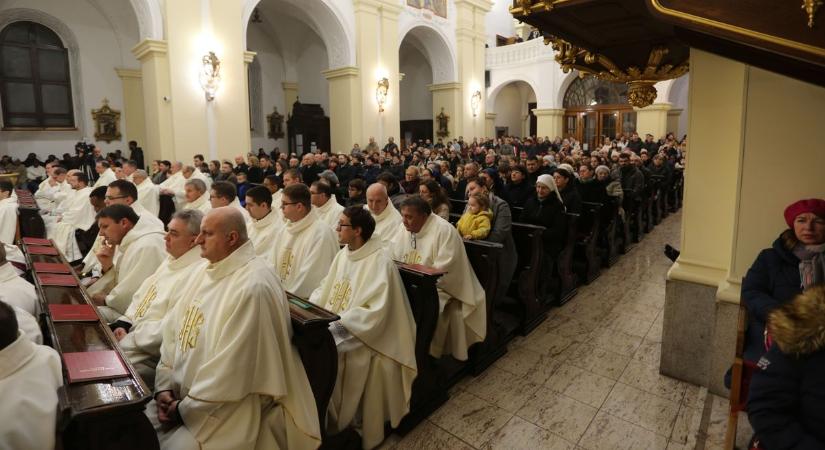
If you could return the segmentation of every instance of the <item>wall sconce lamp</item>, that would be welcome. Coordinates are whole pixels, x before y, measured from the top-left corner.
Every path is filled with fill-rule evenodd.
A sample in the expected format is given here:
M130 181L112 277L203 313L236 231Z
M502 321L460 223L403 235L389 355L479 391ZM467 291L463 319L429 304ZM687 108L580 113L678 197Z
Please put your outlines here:
M389 88L389 80L385 77L378 81L376 92L376 100L378 104L379 108L379 112L384 112L384 106L386 102Z
M478 89L472 94L471 99L471 108L473 113L473 117L477 117L479 109L482 97L481 93Z
M202 69L200 75L200 84L204 91L207 101L213 101L220 84L221 79L220 74L220 61L213 51L210 52L202 57Z

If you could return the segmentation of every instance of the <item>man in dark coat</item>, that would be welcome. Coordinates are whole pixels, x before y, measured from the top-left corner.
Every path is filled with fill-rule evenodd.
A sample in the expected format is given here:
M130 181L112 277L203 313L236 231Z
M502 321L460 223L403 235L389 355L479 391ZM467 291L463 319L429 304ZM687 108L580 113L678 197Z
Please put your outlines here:
M130 152L129 160L136 161L138 169L145 169L144 156L142 148L138 146L136 141L133 140L128 143Z
M510 182L505 185L503 189L503 195L505 200L509 203L511 207L523 207L529 197L534 195L534 187L530 185L527 179L527 171L525 167L520 165L512 168L510 175Z
M825 397L825 308L825 285L821 284L811 288L771 313L768 328L773 347L759 360L758 369L751 381L747 408L749 420L761 447L768 449L789 449L810 450L825 449L825 405L822 401Z

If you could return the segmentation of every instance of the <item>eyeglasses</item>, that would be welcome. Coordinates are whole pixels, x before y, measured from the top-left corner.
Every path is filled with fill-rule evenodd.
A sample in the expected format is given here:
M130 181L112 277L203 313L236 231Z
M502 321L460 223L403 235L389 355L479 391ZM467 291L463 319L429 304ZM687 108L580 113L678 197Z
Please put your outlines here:
M124 195L125 196L105 196L105 199L108 200L114 200L128 197Z
M336 227L336 230L340 230L344 227L354 227L350 224L346 224L338 223Z
M292 205L300 203L301 202L282 202L280 208L283 209L287 206L290 205Z

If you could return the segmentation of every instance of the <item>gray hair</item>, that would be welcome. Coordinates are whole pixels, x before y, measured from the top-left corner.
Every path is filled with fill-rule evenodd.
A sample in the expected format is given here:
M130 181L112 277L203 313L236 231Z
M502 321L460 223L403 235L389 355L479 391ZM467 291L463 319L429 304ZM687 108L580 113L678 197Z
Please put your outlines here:
M595 173L597 174L602 172L610 174L610 169L606 166L604 165L600 165L595 169Z
M195 235L200 234L200 227L204 214L200 210L192 209L183 209L185 210L178 211L174 213L171 219L177 219L186 223L187 229L190 234Z
M146 171L142 169L138 169L132 174L134 178L136 176L142 178L148 178L148 175Z
M195 188L198 192L205 193L206 191L206 186L205 182L200 179L194 178L187 181L186 180L185 186L191 186Z

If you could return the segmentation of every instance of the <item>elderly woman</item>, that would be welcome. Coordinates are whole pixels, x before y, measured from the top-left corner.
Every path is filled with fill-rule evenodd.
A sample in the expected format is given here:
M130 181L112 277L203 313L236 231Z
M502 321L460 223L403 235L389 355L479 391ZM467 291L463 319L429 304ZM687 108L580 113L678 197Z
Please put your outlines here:
M549 300L548 296L550 292L550 280L555 278L555 263L566 242L568 223L562 198L556 186L553 176L547 174L543 174L538 177L535 188L536 196L529 198L526 202L520 220L527 223L545 227L542 237L544 252L540 290L542 299Z
M811 287L825 282L825 199L807 199L795 202L785 209L784 218L789 228L782 232L770 248L762 251L746 274L742 284L742 299L748 311L748 326L745 345L744 356L747 361L756 362L766 352L765 337L765 325L769 314L775 309Z

